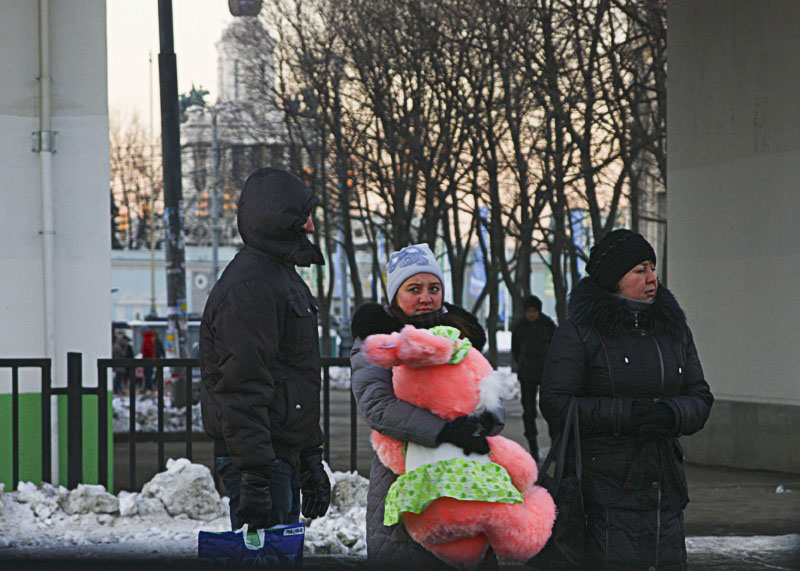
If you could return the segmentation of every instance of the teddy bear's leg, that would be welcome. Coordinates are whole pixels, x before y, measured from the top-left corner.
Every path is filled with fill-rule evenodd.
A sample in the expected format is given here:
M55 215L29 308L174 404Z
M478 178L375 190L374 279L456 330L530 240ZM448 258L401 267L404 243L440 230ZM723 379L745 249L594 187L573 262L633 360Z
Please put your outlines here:
M376 452L382 464L391 470L396 474L400 475L405 473L405 459L403 455L403 446L401 441L385 436L374 430L371 432L371 441L373 448Z
M440 544L421 544L438 558L448 564L454 567L464 569L476 568L485 557L489 544L485 535L481 534L476 536L460 539Z
M527 491L536 481L538 474L536 463L530 454L518 443L502 436L487 437L491 450L489 457L491 461L504 467L508 472L515 487L523 493Z
M555 505L547 490L538 486L533 486L524 496L524 504L494 504L489 517L490 521L486 532L489 542L499 557L515 561L527 561L543 548L550 536L555 518Z
M433 501L419 514L407 512L403 513L403 520L407 530L413 539L420 543L440 544L462 538L475 536L483 532L486 526L486 507L489 502L471 501L465 501L447 497L442 497Z

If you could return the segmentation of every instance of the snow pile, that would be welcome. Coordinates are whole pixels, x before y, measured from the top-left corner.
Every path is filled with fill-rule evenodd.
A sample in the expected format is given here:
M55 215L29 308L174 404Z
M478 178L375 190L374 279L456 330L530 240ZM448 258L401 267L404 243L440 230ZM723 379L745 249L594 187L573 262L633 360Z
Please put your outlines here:
M121 492L118 497L108 493L101 485L80 485L74 490L45 484L20 483L16 491L6 492L0 483L0 557L118 558L187 559L196 557L198 531L227 531L230 525L228 499L217 495L209 468L180 459L169 460L166 471L158 474L138 493ZM354 472L331 472L327 468L332 484L332 499L330 509L325 517L306 522L305 551L306 555L366 557L365 513L368 481ZM758 567L765 558L779 554L792 554L800 542L799 533L774 537L691 537L686 540L690 558L705 556L722 556Z
M305 522L307 527L304 548L305 553L318 555L323 554L361 556L366 557L366 504L368 480L354 472L331 472L327 469L332 485L332 495L330 508L325 517Z
M205 466L192 464L187 459L177 461L169 460L167 471L158 475L146 485L141 494L123 492L117 497L107 492L103 486L80 484L74 491L44 483L38 486L28 482L21 482L15 492L5 493L0 500L0 548L4 548L0 553L9 553L11 548L37 547L37 549L70 546L86 546L144 541L153 550L177 541L196 546L196 535L201 528L219 532L228 526L227 505L216 492L210 471Z
M333 390L350 390L351 386L350 378L351 372L348 367L341 367L333 366L329 367L330 375L330 388Z
M736 569L743 568L767 568L784 569L784 567L776 567L766 564L764 559L772 554L796 554L800 543L800 534L788 534L780 536L751 536L747 537L737 536L700 536L687 538L686 545L689 556L703 554L716 554L737 563Z
M85 557L121 553L130 556L177 557L188 558L196 556L198 531L224 531L230 529L228 498L218 496L210 470L205 466L182 459L169 459L166 471L158 474L142 488L141 493L120 492L119 497L108 493L103 486L81 484L74 491L44 483L38 486L28 482L20 482L17 491L5 493L0 483L0 556L29 554L38 556L71 555ZM355 473L329 472L332 484L332 504L326 516L306 523L305 553L366 556L365 515L367 480Z
M160 500L168 514L174 517L185 513L190 519L208 521L225 516L220 497L215 487L210 470L204 465L191 463L188 459L183 458L176 461L171 459L167 463L167 470L154 476L152 480L145 484L142 489L141 495L144 500L151 499Z
M137 432L157 432L158 420L158 401L155 393L136 394L136 414L135 419ZM130 405L130 396L114 396L113 401L113 433L129 433ZM171 399L168 394L164 400L164 432L181 432L185 430L186 411L185 407L176 408L171 406ZM192 426L194 432L203 432L200 403L192 405Z

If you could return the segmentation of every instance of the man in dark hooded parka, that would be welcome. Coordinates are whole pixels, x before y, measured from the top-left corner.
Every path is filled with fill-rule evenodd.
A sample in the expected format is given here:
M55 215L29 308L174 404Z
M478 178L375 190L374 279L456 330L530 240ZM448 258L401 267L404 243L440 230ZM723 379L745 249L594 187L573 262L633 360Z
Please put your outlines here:
M294 267L325 263L321 252L306 236L315 229L310 215L319 201L297 176L277 168L263 168L250 174L238 201L238 230L245 244L226 268L207 299L200 330L201 400L204 429L215 441L217 468L230 498L231 523L234 530L246 524L257 529L299 521L300 492L302 488L302 514L311 518L325 515L330 499L330 483L322 463L323 437L319 422L320 360L317 323L318 303Z

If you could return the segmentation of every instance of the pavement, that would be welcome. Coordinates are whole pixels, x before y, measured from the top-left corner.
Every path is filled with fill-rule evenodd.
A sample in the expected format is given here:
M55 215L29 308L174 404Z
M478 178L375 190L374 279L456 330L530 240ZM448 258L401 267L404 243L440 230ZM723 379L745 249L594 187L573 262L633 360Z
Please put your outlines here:
M690 569L763 569L800 570L800 545L788 549L774 550L770 549L743 551L731 547L737 538L759 536L776 537L800 533L800 474L792 474L692 464L690 457L686 469L691 501L685 512L685 519ZM356 453L352 456L350 446L350 404L349 391L331 391L330 464L333 470L349 471L355 459L355 469L367 477L373 453L369 444L369 428L359 416L357 424ZM155 443L138 443L136 458L136 489L157 473ZM326 556L306 556L303 567L319 569L370 569L369 565L361 558ZM115 491L131 488L129 480L128 442L115 442ZM507 401L507 423L503 435L525 445L519 401ZM211 443L201 436L192 446L193 460L210 466L213 454ZM14 562L3 562L2 569L59 569L59 561L41 562L38 567L29 560L16 567ZM167 458L185 456L185 443L172 442L167 444ZM93 569L110 568L99 561L87 562L72 561L69 569ZM164 562L163 567L173 569L204 567L197 561ZM540 449L549 446L546 426L540 418ZM127 569L139 568L134 560L129 568L126 562L116 559L112 568ZM160 569L161 563L147 560L147 568ZM523 566L502 564L502 569L527 569Z

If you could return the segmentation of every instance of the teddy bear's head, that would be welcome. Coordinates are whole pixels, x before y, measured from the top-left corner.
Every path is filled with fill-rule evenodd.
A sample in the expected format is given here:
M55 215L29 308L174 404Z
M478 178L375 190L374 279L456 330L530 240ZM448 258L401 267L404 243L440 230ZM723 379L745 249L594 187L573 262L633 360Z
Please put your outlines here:
M468 339L460 339L458 330L452 327L440 326L427 330L407 325L399 332L369 336L365 340L361 349L368 361L383 368L392 368L393 374L392 378L395 395L400 399L426 409L447 420L469 414L479 414L485 410L497 410L502 408L502 395L504 391L490 364L479 351L472 347Z

